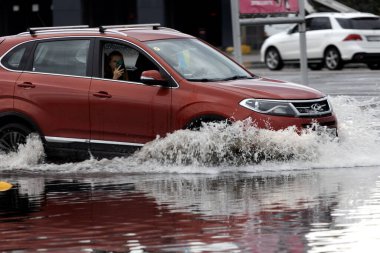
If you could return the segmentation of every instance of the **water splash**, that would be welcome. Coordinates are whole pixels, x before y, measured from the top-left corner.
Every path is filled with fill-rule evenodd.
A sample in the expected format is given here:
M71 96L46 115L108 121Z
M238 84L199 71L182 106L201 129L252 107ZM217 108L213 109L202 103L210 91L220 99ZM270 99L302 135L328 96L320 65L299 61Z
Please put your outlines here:
M33 135L28 136L27 139L26 144L19 146L17 152L13 152L6 154L0 152L0 161L1 159L0 167L0 171L5 169L24 168L32 168L39 165L44 161L45 155L43 145L40 139L37 135Z
M167 165L181 165L210 166L231 165L238 166L258 163L264 161L315 160L318 156L318 146L321 142L328 141L334 141L326 131L318 134L309 129L302 132L300 136L294 127L290 127L284 130L278 131L257 128L250 118L246 120L237 122L230 125L226 123L211 123L203 125L200 131L180 130L168 135L167 137L158 139L148 144L139 152L133 157L141 163L148 161L154 161L160 164Z
M121 157L110 160L105 159L101 160L92 159L78 163L70 163L58 165L42 163L44 155L42 145L37 139L29 138L26 145L20 147L19 152L6 155L0 154L1 163L0 170L12 170L17 169L61 173L193 173L214 173L242 171L247 172L294 170L317 168L346 167L373 166L380 165L380 152L378 148L380 141L380 101L376 99L359 100L352 97L340 96L331 99L339 124L339 140L333 137L327 132L317 133L306 129L300 135L292 126L279 132L256 128L252 121L246 120L229 125L222 123L205 125L200 131L180 130L173 133L164 138L159 138L147 144L139 151L129 157Z

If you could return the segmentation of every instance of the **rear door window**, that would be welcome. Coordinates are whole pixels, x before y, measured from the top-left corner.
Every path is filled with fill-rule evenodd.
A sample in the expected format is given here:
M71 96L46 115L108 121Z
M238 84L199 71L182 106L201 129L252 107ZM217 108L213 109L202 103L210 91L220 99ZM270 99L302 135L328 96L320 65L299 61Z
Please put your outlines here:
M306 20L306 27L308 31L321 30L331 29L332 27L330 21L331 20L327 17L317 17L315 18L310 18Z
M26 43L16 47L9 52L2 58L1 63L4 66L9 69L14 70L22 70L25 66L27 60L27 56L26 52L28 52L31 47L31 43Z
M337 18L337 20L340 25L343 29L351 29L370 30L374 29L375 30L379 30L380 28L380 18L357 18L349 19Z
M90 40L83 39L81 40L66 40L56 41L42 42L38 44L35 50L33 60L33 64L32 71L36 72L50 73L57 74L80 76L86 76L87 70L88 60L90 45Z

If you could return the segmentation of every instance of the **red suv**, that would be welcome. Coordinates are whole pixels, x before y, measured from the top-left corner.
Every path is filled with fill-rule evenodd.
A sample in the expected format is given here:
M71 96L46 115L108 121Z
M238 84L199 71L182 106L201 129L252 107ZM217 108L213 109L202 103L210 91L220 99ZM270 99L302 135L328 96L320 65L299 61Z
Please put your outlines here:
M47 155L53 156L70 150L73 154L90 153L102 156L107 154L118 155L133 151L157 137L179 129L199 128L202 122L221 121L239 121L251 117L258 126L264 128L269 126L275 130L295 125L299 130L317 122L322 126L336 128L337 122L327 97L320 92L308 87L282 81L266 79L256 76L213 47L192 36L154 24L142 25L104 26L95 29L82 26L66 27L32 28L21 34L0 38L0 149L5 152L14 151L30 133L37 133L43 141Z

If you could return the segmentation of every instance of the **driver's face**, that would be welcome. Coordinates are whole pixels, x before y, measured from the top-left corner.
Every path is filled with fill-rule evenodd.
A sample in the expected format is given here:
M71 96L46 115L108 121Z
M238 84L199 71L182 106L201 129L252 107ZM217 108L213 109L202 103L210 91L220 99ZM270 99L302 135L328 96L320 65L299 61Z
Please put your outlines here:
M113 71L117 66L117 62L123 59L121 58L123 57L115 55L113 56L112 57L110 61L110 66Z

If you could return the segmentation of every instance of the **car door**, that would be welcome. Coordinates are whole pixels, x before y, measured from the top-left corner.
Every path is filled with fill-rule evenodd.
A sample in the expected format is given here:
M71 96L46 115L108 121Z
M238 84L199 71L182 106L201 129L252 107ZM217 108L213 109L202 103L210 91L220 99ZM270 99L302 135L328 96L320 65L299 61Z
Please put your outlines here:
M300 50L299 43L299 38L298 25L296 25L291 29L287 32L287 33L282 36L284 36L281 42L277 43L283 60L295 60L299 59Z
M1 71L0 76L0 82L1 86L0 93L0 97L1 109L0 113L5 112L12 111L14 102L13 101L15 87L15 83L25 67L28 56L33 45L33 42L29 42L17 46L8 52L1 59L1 66L8 71Z
M159 70L157 64L152 61L146 53L132 45L118 41L99 39L97 42L95 64L94 68L97 69L97 75L91 80L90 95L91 141L91 149L97 151L108 150L112 146L118 149L141 146L145 143L154 139L158 135L162 136L170 130L171 89L166 87L145 85L140 80L141 73L145 70ZM115 51L121 52L125 69L128 74L128 80L114 80L112 75L106 73L109 68L110 56L115 54Z
M91 66L87 63L91 61L91 51L92 39L84 38L76 38L74 39L50 39L37 41L26 71L21 74L16 83L14 99L14 104L15 110L29 116L33 121L37 123L47 142L68 143L77 142L86 145L90 137L89 106L88 94L91 80L89 74Z
M315 17L307 19L307 31L306 35L307 39L307 51L308 59L319 59L323 58L323 52L326 46L325 42L332 34L332 28L331 23L329 17Z

